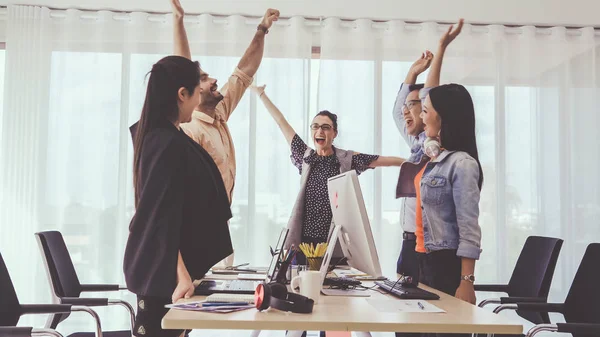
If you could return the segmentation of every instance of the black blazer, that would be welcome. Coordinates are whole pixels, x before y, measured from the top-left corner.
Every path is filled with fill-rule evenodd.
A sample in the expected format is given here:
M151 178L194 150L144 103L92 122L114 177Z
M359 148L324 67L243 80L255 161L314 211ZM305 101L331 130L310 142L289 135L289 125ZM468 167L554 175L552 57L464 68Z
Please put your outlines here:
M140 295L170 298L177 284L176 271L179 250L192 279L200 279L215 264L233 252L229 229L227 222L232 216L228 199L223 181L216 165L208 153L198 144L171 123L166 120L146 135L141 151L138 185L140 189L138 205L134 216L131 221L124 260L124 272L128 289L134 293ZM137 123L129 128L134 140L137 128Z

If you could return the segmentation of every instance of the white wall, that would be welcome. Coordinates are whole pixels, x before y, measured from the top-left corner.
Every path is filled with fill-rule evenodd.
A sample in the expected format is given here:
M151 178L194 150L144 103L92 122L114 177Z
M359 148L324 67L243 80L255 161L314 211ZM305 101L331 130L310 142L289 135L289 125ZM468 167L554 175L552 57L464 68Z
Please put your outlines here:
M267 7L279 8L283 16L299 15L313 17L330 17L379 19L383 20L392 19L452 22L461 16L471 23L533 24L540 25L551 25L600 26L600 1L596 0L469 0L430 0L426 1L388 0L208 0L181 0L187 11L193 13L262 15ZM168 0L0 0L0 4L5 5L9 3L42 5L53 8L107 9L130 11L135 10L164 12L170 9Z

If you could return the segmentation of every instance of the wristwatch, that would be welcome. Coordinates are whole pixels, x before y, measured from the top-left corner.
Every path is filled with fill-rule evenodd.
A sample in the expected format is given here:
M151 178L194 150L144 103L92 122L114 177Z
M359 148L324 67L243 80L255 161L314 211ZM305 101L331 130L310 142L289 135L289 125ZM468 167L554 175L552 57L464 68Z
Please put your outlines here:
M265 33L263 34L268 34L269 31L268 28L266 28L262 23L257 26L257 30L261 30Z
M473 274L469 274L471 275L463 275L461 276L461 280L467 281L473 283L475 282L475 278Z

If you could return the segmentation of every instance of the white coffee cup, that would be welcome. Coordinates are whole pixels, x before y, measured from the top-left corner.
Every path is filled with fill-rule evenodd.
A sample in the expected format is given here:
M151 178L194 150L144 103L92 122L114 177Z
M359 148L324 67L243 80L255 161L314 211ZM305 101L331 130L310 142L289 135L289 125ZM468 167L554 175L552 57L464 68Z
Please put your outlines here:
M291 283L291 288L294 293L298 293L311 299L317 304L321 289L322 285L321 280L321 275L320 271L305 270L300 272L298 276L292 278ZM296 291L296 287L300 287L300 292Z

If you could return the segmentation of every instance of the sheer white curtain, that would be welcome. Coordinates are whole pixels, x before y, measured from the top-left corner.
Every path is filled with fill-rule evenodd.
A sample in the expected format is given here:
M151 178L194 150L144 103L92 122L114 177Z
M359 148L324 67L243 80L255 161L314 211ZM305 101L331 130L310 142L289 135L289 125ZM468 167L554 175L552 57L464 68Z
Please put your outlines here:
M597 220L600 215L600 183L597 173L600 169L600 137L595 130L598 124L600 73L600 36L591 28L580 29L489 26L465 26L462 33L448 48L441 74L441 83L457 82L465 85L473 97L477 120L477 141L485 178L482 194L480 223L483 231L483 253L477 265L478 282L507 282L526 236L541 235L560 237L565 240L552 289L552 299L563 300L586 245L600 240L600 232ZM388 155L409 156L409 149L400 137L392 118L392 108L398 90L412 62L426 49L436 52L439 37L448 26L431 23L411 24L397 21L378 23L363 20L351 21L326 19L322 29L319 98L319 108L329 108L339 114L341 122L339 146ZM398 169L382 168L360 178L377 243L383 270L393 274L401 240L399 221L399 202L393 198ZM423 74L417 82L424 83L427 74Z
M58 230L63 233L81 282L88 283L123 283L122 260L130 219L134 212L132 182L132 146L128 127L139 118L146 87L145 76L153 63L172 52L172 33L171 16L142 13L83 12L76 10L57 11L31 6L9 6L8 13L6 68L6 89L2 119L0 170L1 174L0 251L6 261L21 302L50 302L50 290L33 233L45 230ZM259 102L247 92L229 122L237 151L238 173L231 225L237 259L265 265L269 260L268 245L276 241L278 229L285 226L299 182L288 160L289 149L275 124ZM266 38L265 55L255 81L267 84L269 93L298 129L302 130L308 98L308 73L312 34L302 18L278 21ZM224 84L253 38L258 20L238 16L224 17L186 16L186 26L194 58L200 61L202 68ZM120 308L98 309L106 330L127 329L127 316ZM94 328L89 317L76 315L60 326L60 331L65 333ZM30 316L22 319L20 324L42 326L45 318ZM134 296L125 293L120 296L135 304Z

